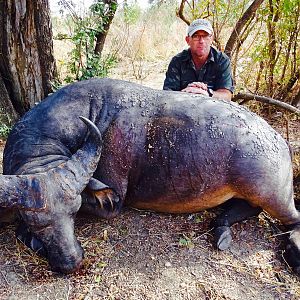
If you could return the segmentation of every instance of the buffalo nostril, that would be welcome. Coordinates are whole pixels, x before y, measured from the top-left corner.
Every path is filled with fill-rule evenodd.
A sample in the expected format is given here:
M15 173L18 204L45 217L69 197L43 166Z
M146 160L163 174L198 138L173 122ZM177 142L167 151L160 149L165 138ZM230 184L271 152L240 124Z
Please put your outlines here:
M53 253L51 257L49 257L49 263L51 267L52 271L61 273L66 274L72 273L80 269L83 263L84 253L84 251L79 242L74 245L75 246L73 254L69 253L69 255L65 255L61 253Z
M58 263L57 260L55 264L51 263L50 262L51 269L54 273L55 272L66 274L69 274L74 272L78 270L82 267L83 261L83 257L80 257L82 258L76 260L76 261L60 263Z

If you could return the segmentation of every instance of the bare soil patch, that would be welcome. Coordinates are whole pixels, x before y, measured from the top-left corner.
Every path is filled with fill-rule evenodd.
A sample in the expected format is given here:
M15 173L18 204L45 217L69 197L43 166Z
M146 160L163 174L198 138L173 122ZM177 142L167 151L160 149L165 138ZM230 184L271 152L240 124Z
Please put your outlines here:
M227 251L217 251L214 247L210 223L219 210L213 210L194 214L172 215L141 211L125 208L122 214L111 220L103 220L79 215L76 220L76 234L85 249L84 267L75 274L62 275L51 272L47 262L16 241L14 236L15 224L0 228L0 299L125 299L152 299L166 299L171 300L190 299L300 299L300 287L299 278L295 276L284 262L282 257L283 241L279 224L263 212L257 217L233 226L233 243ZM292 141L299 141L299 120L294 120L289 123L289 136ZM286 137L286 123L275 117L268 120ZM299 161L295 161L295 168L299 169Z

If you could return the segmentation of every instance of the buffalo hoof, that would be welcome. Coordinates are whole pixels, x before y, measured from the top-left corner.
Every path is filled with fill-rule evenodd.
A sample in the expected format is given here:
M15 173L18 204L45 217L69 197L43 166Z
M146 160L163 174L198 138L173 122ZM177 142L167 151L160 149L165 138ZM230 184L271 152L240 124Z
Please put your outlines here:
M122 208L122 202L117 194L111 189L107 188L100 191L95 191L91 194L87 194L83 199L82 205L80 209L81 212L97 216L103 218L108 219L114 217L119 214Z
M294 245L290 244L289 243L286 247L285 251L283 254L283 256L285 260L287 263L297 275L300 275L300 253L298 249Z
M300 252L299 247L295 244L293 240L288 243L283 254L283 256L288 265L289 265L296 274L300 275Z
M295 224L297 225L289 225L287 229L291 229L290 234L287 240L287 243L285 251L283 254L283 256L288 265L291 267L296 274L300 275L300 224Z
M220 250L224 250L228 249L232 241L232 237L230 227L226 226L218 226L220 227L216 227L214 230L215 239L217 247Z
M35 237L29 230L27 226L23 223L21 223L18 227L16 231L16 238L40 256L47 258L47 252L42 242Z

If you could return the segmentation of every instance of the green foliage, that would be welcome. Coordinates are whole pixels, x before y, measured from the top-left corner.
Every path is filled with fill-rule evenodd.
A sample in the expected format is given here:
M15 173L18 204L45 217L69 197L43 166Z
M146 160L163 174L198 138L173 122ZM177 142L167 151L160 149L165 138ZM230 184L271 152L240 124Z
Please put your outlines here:
M0 108L0 138L2 139L6 139L11 130L12 126L12 120L10 116L5 110L6 109Z
M189 249L194 248L194 244L193 240L195 236L195 232L191 232L191 233L188 234L190 235L183 234L183 237L180 238L178 244L179 246L189 248Z
M0 137L3 139L7 139L8 135L9 134L11 130L11 126L9 126L5 124L0 124Z
M110 69L114 66L116 61L114 57L115 56L106 56L105 59L101 59L101 55L92 54L92 55L88 57L86 67L82 72L81 79L82 80L95 77L106 77L108 74L109 69Z
M251 70L257 73L261 73L260 79L257 83L257 92L276 98L286 97L288 95L283 95L282 91L294 75L296 69L300 67L300 53L297 46L299 37L297 33L300 28L300 16L299 18L300 5L298 1L294 0L284 0L278 2L278 6L271 9L270 4L262 6L257 13L256 23L252 30L251 37L255 37L252 41L252 47L248 49L246 55L252 58L251 63L246 71ZM273 36L269 32L271 29L275 37L273 42ZM258 70L259 63L263 68ZM274 57L270 54L274 52Z
M101 53L95 53L95 48L98 34L106 34L108 22L111 22L111 17L115 12L117 8L117 3L112 1L109 5L102 1L98 1L90 6L89 10L84 16L80 17L72 12L72 24L70 24L70 18L66 18L69 26L72 30L70 35L68 35L68 40L70 40L74 46L72 50L69 54L69 60L67 64L68 70L69 72L64 81L68 83L78 80L83 80L94 77L104 77L108 75L109 69L113 67L116 60L115 55L102 56ZM66 39L66 33L58 33L57 35L59 39Z
M194 8L191 9L191 19L204 18L209 17L214 23L218 25L218 29L222 24L226 24L228 26L234 26L236 21L241 15L241 14L245 8L245 4L244 1L236 0L231 1L223 0L216 0L214 1L207 0L203 1L195 1Z
M86 17L87 24L93 26L89 29L93 30L98 33L100 32L104 32L105 30L105 26L110 20L111 15L114 14L117 8L117 2L112 1L108 4L101 0L98 0L98 1L90 6L90 16Z

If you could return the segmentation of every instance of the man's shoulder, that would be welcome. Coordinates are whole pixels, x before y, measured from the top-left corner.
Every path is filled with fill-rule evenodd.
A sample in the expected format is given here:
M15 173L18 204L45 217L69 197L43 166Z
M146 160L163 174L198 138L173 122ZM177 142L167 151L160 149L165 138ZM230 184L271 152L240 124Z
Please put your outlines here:
M211 47L211 49L212 55L215 61L218 62L230 61L230 59L224 52L220 51L213 47Z
M172 59L173 62L180 61L186 61L190 59L191 59L190 51L187 49L186 49L181 52L175 55Z

